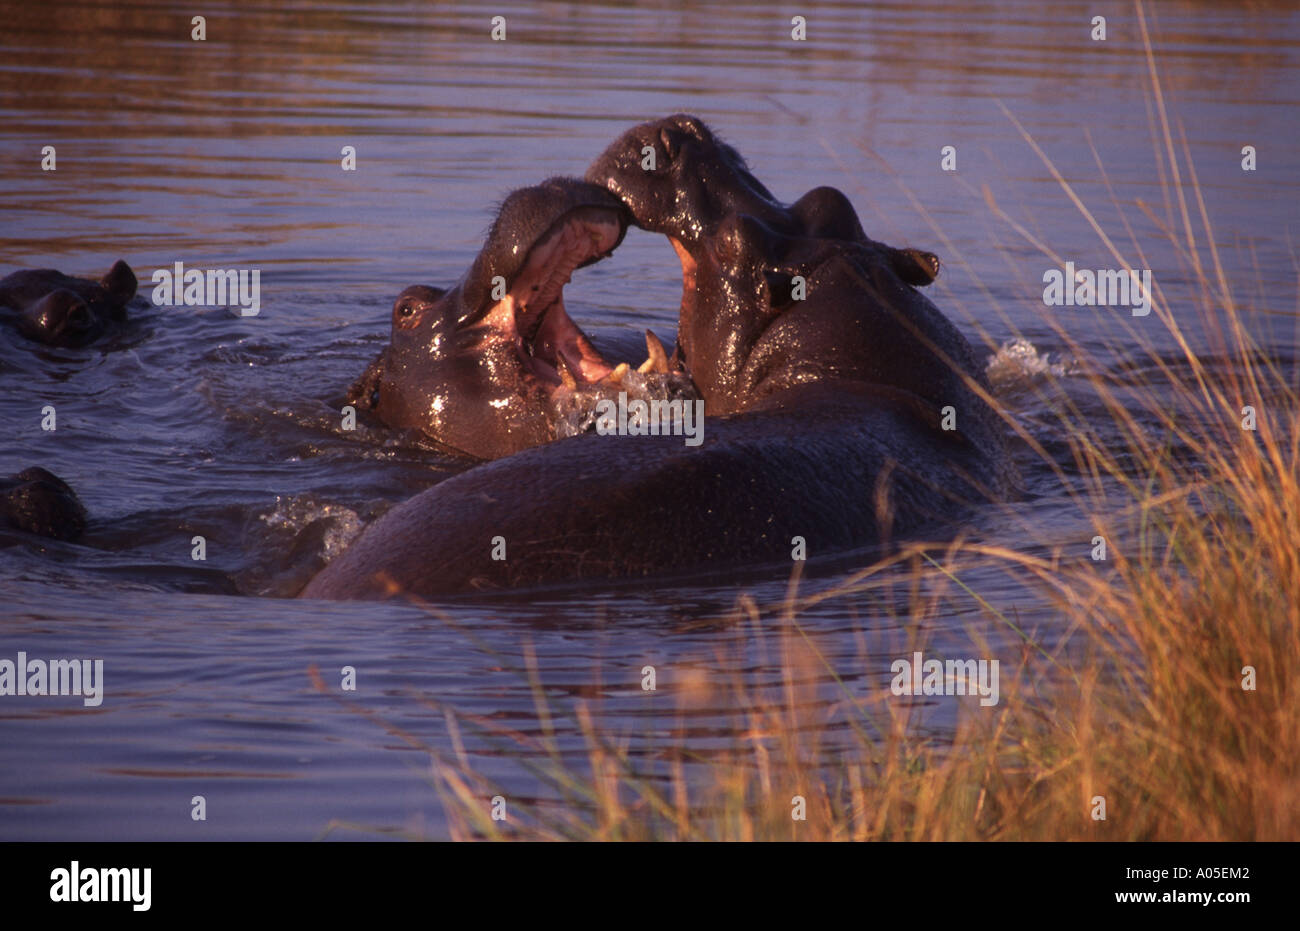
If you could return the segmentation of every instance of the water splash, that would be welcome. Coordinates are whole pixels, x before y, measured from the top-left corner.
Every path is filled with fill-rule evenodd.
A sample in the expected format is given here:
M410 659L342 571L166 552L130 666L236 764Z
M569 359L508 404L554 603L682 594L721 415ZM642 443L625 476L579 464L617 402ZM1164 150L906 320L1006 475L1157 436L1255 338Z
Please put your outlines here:
M1029 339L1017 338L1004 343L990 359L986 367L986 373L994 389L1006 389L1031 382L1043 376L1060 377L1078 372L1078 363L1070 357L1053 363L1047 352L1040 352Z
M278 496L275 509L259 517L270 529L288 532L300 543L307 528L312 528L318 537L315 546L326 560L332 559L343 551L360 532L364 523L355 510L338 504L321 502L312 495L300 496Z
M627 400L660 401L693 401L700 398L698 391L688 376L678 373L644 373L629 370L616 385L606 381L557 390L551 399L551 415L558 439L593 431L596 419L596 407L599 401L607 400L617 403L620 392L626 392Z

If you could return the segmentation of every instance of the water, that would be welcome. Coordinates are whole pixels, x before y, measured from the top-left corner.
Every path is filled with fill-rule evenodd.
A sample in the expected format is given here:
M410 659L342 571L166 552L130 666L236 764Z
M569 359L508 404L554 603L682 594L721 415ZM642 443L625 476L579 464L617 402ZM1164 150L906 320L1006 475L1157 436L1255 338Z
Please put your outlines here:
M939 252L946 268L931 297L989 353L1015 337L1029 340L1000 358L999 390L1014 414L1042 430L1031 369L1069 362L1037 299L1048 262L987 207L984 188L1026 231L1081 267L1113 267L1110 255L996 103L1013 113L1127 253L1126 219L1194 341L1206 342L1191 310L1194 279L1159 230L1182 223L1156 168L1146 64L1134 16L1116 6L1101 44L1076 5L1060 3L803 4L812 43L790 43L788 17L755 5L555 4L507 8L508 42L489 42L488 16L472 5L208 2L206 43L191 42L189 18L160 3L113 4L0 2L0 271L39 266L98 277L120 256L142 277L171 266L262 269L261 315L149 307L114 341L86 350L42 350L7 339L0 346L0 475L40 463L72 483L92 515L79 544L14 541L0 549L0 656L104 658L107 699L92 710L73 698L6 698L0 706L0 837L104 839L444 836L427 750L452 752L445 709L535 735L540 730L523 657L532 649L565 753L578 762L583 742L571 715L578 701L600 704L603 731L648 757L675 743L703 753L728 744L732 723L721 700L704 700L678 733L673 714L685 684L741 673L758 686L780 683L779 653L746 622L726 622L737 588L599 586L578 594L445 604L436 614L411 606L302 603L285 599L375 513L464 466L381 434L337 430L340 396L386 339L390 301L409 283L447 284L463 272L503 194L553 174L575 174L632 122L681 110L698 113L744 153L759 177L783 200L823 183L846 190L874 238ZM1171 116L1184 129L1229 280L1262 347L1286 363L1297 351L1295 264L1300 18L1292 4L1164 2L1147 9ZM565 295L571 314L596 337L636 346L646 326L670 339L681 285L676 261L664 240L633 230L614 258L579 273ZM840 595L800 615L854 696L880 689L909 634L873 599ZM1029 500L975 521L983 539L1022 546L1025 519L1050 543L1077 545L1091 530L1027 456ZM1171 358L1177 347L1154 326L1114 310L1062 309L1067 334L1119 375L1124 363L1108 349L1141 340ZM1013 636L957 597L923 631L936 652L968 653L972 634L1012 658ZM963 581L1050 638L1056 620L1050 609L994 571L973 566ZM470 736L472 762L520 799L541 791L510 753ZM815 675L828 747L846 728L824 672ZM785 583L762 580L743 587L763 605L780 604ZM1258 147L1259 171L1240 171L1242 145ZM940 148L957 147L958 172L939 171ZM44 145L57 147L57 172L38 170ZM641 668L659 669L659 691L641 691ZM357 692L336 690L345 665L356 668ZM44 404L57 407L58 431L39 429ZM358 171L339 170L344 145L356 147ZM192 536L207 538L207 562L191 560ZM207 798L207 821L190 819L193 796ZM807 584L833 587L834 571Z

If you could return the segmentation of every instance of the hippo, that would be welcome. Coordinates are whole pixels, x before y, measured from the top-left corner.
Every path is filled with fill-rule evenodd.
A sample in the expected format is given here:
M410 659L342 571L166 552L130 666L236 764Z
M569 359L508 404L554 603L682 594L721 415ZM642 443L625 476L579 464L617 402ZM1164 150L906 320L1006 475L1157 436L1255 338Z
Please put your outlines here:
M942 313L916 289L935 281L941 264L933 253L888 246L868 238L848 198L834 187L816 187L789 206L782 205L751 173L742 157L694 116L679 114L633 127L617 140L588 168L587 180L604 185L627 206L637 226L667 236L682 263L683 295L678 324L678 348L711 413L739 413L769 396L799 384L852 382L905 404L928 422L938 422L945 407L952 407L953 435L973 442L992 460L1005 456L998 416L986 400L990 387L969 343ZM646 147L655 149L655 171L641 169ZM796 300L795 279L800 277L807 300Z
M26 338L47 345L63 347L81 347L93 342L114 326L126 321L126 305L135 296L138 284L135 274L125 261L118 260L99 281L68 276L51 269L27 270L15 272L0 280L0 320L7 320Z
M459 282L448 289L416 284L403 290L393 305L390 342L348 392L348 402L374 415L387 426L419 431L440 447L478 459L495 459L556 438L555 409L565 393L613 378L616 386L629 366L609 364L565 311L563 289L573 271L603 259L624 239L628 216L621 202L602 187L574 179L552 178L536 186L516 190L505 198L477 256ZM641 370L667 373L667 358L657 337L647 332L648 357Z
M983 375L966 340L917 289L938 274L939 262L929 253L890 247L867 238L846 196L823 187L785 208L750 174L742 159L693 117L674 117L630 129L594 162L586 177L618 197L638 226L669 236L683 261L683 289L677 350L704 399L708 416L704 443L693 449L674 437L585 434L530 448L454 476L388 511L306 586L301 597L348 599L438 595L575 582L738 572L745 567L787 565L796 552L823 556L878 545L951 521L974 505L1006 496L1012 483L1010 460ZM657 170L643 173L640 157L646 144L656 147ZM802 301L793 296L796 275L807 285Z
M86 511L72 488L60 478L40 467L32 467L6 478L0 478L0 525L32 534L60 540L74 540L81 536L86 526Z

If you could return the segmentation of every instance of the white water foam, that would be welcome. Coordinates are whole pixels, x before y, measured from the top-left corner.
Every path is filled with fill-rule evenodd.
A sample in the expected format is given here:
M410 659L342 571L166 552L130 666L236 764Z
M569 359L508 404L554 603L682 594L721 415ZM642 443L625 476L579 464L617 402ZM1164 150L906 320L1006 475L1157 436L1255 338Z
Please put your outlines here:
M694 400L700 397L691 379L681 374L640 373L634 370L626 373L619 384L615 385L605 382L558 390L551 398L551 416L555 426L557 438L576 435L593 430L596 418L596 403L603 399L616 400L619 392L625 392L629 400Z
M1052 362L1048 353L1039 351L1028 339L1017 338L1005 342L990 359L986 367L986 373L994 389L1005 389L1031 382L1043 376L1059 377L1075 373L1079 367L1073 358Z

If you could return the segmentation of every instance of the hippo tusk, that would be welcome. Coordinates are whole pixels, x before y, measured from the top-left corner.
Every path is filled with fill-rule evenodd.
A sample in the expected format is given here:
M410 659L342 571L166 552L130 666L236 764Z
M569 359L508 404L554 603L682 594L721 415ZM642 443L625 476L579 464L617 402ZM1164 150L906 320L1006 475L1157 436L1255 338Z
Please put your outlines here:
M661 341L652 331L647 329L645 335L648 357L638 368L638 372L644 374L652 372L666 375L669 371L667 354Z
M560 378L563 387L572 390L577 388L577 382L573 374L562 356L558 356L556 362L556 369Z
M606 378L606 382L612 385L621 385L623 379L630 369L629 363L624 362L618 364L609 374Z

